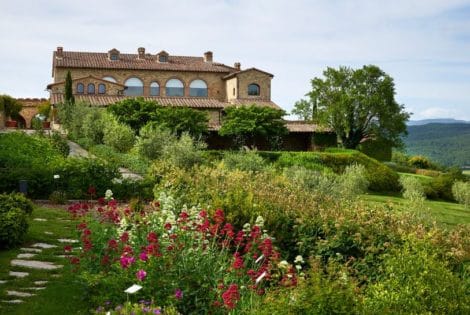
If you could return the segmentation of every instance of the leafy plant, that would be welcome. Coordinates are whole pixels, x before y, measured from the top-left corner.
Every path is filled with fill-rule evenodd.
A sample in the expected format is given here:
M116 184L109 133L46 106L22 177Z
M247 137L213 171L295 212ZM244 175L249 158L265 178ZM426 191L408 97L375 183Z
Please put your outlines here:
M0 194L0 248L9 248L22 243L26 235L29 226L27 221L33 210L33 204L22 195L16 194Z
M136 142L135 147L139 155L144 158L151 160L153 160L161 157L163 153L165 147L172 142L178 141L177 140L176 136L168 129L163 128L153 123L149 123L140 129L139 135Z
M125 124L121 123L113 117L111 115L106 121L104 126L103 135L103 142L107 145L113 147L116 151L121 152L127 152L133 147L135 140L135 135L131 128Z
M0 110L4 110L3 111L5 115L5 118L9 118L16 119L20 112L22 108L22 104L12 97L7 95L0 95Z
M467 209L470 205L470 182L457 181L453 184L452 188L452 192L455 199L457 201L461 204L463 204Z

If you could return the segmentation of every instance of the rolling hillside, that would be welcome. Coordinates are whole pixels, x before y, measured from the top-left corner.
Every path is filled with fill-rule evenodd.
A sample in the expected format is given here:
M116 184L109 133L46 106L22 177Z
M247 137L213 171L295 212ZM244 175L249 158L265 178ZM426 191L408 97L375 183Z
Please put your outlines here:
M435 123L431 124L408 126L408 136L404 139L407 153L413 155L424 155L441 164L448 166L470 166L470 124L464 123L453 123L449 124Z

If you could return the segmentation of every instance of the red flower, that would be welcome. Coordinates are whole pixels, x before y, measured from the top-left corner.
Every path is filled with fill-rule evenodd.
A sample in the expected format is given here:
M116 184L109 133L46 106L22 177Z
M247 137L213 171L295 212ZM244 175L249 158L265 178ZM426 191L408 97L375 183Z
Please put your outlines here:
M90 235L91 235L91 230L87 229L83 230L83 235L87 236Z
M120 237L121 242L123 243L127 243L129 239L129 235L128 232L124 232Z
M78 226L77 224L77 229L82 230L87 228L87 224L84 222L80 223Z
M74 256L75 257L70 257L70 260L71 264L75 264L78 265L80 263L80 259L79 258Z
M217 224L222 224L224 220L224 214L223 210L219 209L218 208L215 212L214 217L214 222Z
M235 260L234 261L232 265L233 268L236 269L240 269L244 267L244 263L243 259L238 251L234 255Z
M118 242L114 239L112 239L108 241L108 247L113 250L116 250L118 247Z
M88 190L88 194L93 196L96 195L96 188L93 186L89 186Z
M240 298L240 295L238 290L238 286L235 284L231 284L227 290L223 293L222 294L222 298L224 302L224 304L226 308L231 310L231 309L235 308L236 304Z
M153 231L151 232L147 235L147 239L149 243L157 243L158 241L158 235L154 232Z
M72 250L72 246L71 245L68 245L64 246L64 251L67 252L71 252Z
M199 212L199 216L202 218L207 218L207 211L203 210L202 210Z
M171 223L165 223L164 227L166 230L170 230L172 227Z
M232 239L235 235L234 230L233 232L233 227L230 223L226 223L223 228L222 231L228 238Z

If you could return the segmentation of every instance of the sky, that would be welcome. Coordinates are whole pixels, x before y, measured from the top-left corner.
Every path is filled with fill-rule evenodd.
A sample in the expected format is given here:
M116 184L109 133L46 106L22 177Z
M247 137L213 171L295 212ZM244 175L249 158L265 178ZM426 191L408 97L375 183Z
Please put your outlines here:
M288 112L311 89L310 80L320 76L327 67L349 66L356 69L366 64L376 64L394 79L396 88L396 100L413 114L411 119L450 118L470 120L470 0L324 0L320 1L310 0L202 0L194 1L174 0L170 1L150 0L129 1L115 0L82 0L78 1L56 0L0 0L0 94L8 94L15 97L48 97L45 86L52 81L51 73L52 51L62 45L65 50L103 52L116 48L124 53L137 53L137 47L145 47L148 54L165 50L171 55L202 56L205 51L213 50L215 61L231 65L235 62L241 62L242 68L254 67L274 74L272 85L272 100Z

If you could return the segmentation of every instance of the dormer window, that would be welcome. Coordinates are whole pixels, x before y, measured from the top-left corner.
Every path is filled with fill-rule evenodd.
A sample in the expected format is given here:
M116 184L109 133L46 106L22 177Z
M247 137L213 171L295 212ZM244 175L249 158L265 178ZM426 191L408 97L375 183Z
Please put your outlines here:
M169 54L165 51L164 50L160 52L157 55L157 59L159 63L164 63L168 62L168 58Z
M83 94L84 92L84 85L82 83L78 83L76 87L76 93L79 94Z
M258 84L253 83L249 85L248 86L248 95L251 96L259 96L260 94L260 88Z
M109 60L115 61L120 59L119 58L120 52L116 49L115 48L109 51L108 52L108 56Z

